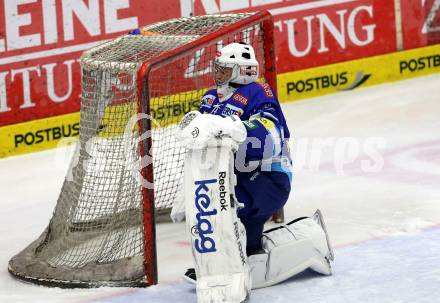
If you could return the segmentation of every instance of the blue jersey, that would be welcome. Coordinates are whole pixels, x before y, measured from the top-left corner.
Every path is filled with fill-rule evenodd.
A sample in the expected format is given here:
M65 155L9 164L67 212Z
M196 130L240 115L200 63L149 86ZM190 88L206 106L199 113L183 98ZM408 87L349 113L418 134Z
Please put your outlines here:
M258 161L265 171L285 172L291 180L291 163L287 141L290 137L290 133L280 106L276 96L270 86L266 83L251 83L247 85L239 86L227 100L220 101L216 89L211 89L204 94L199 112L223 116L238 115L243 122L247 130L247 135L249 139L243 143L239 150L244 148L246 155L245 162ZM255 144L255 137L261 144Z

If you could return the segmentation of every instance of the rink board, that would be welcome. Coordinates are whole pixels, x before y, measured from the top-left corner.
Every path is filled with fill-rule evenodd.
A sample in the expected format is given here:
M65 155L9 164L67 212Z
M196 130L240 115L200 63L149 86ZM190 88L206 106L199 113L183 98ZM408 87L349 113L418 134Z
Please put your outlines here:
M290 102L312 97L316 97L332 93L347 91L364 87L390 82L397 81L430 74L440 72L440 44L437 45L372 57L314 68L281 74L277 77L278 83L278 95L281 102Z
M278 95L281 102L291 102L338 92L348 91L374 85L422 76L440 72L440 44L426 47L335 64L293 72L286 73L278 75ZM57 147L61 140L66 138L70 139L78 137L79 123L79 112L65 115L0 127L0 158L32 152L40 151ZM184 113L198 108L201 91L194 91L181 94L172 99L172 104L160 107L153 106L152 113L163 126L161 119L168 119L174 123L180 119Z
M5 126L0 128L0 158L44 150L57 147L61 142L61 140L71 140L77 138L79 134L79 112L74 113L36 120L28 122Z

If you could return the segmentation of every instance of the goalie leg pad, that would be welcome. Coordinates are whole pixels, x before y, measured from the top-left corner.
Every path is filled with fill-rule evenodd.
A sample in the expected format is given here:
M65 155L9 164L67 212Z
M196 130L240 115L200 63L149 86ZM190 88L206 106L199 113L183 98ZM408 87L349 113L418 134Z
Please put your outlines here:
M235 200L233 191L235 183L232 162L233 157L230 147L209 147L204 150L192 150L187 155L185 166L185 211L187 223L187 228L191 237L192 251L197 279L197 303L211 303L220 302L239 303L243 302L248 298L251 287L251 281L250 270L246 253L246 233L244 227L237 216L237 209L239 205Z
M281 282L309 268L319 273L326 275L331 275L331 268L328 257L331 249L328 244L325 230L314 220L310 218L302 218L293 221L281 227L265 232L263 236L263 247L267 253L249 256L249 262L251 267L252 281L252 289L267 287Z
M244 294L242 286L247 284L250 290L250 274L234 273L235 274L214 275L197 278L197 302L207 302L212 303L223 302L239 303L246 302L249 296L249 292L245 293Z

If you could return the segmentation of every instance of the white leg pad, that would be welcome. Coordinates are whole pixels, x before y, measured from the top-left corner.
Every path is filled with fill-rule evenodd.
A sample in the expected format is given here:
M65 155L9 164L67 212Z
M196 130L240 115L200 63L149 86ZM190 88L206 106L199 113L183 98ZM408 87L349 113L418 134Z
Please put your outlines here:
M230 146L223 146L216 147L209 147L203 150L193 150L188 153L185 164L185 213L188 231L190 236L193 256L197 278L197 303L214 303L218 302L239 303L246 301L250 293L251 285L250 269L246 252L246 233L243 225L237 216L237 210L239 206L234 196L235 177L233 170L233 156Z
M322 227L310 218L305 218L296 222L287 224L277 229L265 233L263 237L263 247L267 253L249 256L249 262L251 267L252 283L252 289L267 287L281 282L303 271L308 268L325 275L331 275L331 268L328 257L330 249L327 240L326 234Z
M250 273L235 273L231 274L205 276L197 278L197 292L198 302L208 302L212 303L221 302L229 302L233 303L244 302L249 295L248 291L250 288ZM243 285L247 285L248 289L244 289Z

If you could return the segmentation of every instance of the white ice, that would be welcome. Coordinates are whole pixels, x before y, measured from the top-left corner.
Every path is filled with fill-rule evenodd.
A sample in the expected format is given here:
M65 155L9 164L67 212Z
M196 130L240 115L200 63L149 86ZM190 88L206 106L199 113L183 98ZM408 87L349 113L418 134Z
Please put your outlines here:
M312 214L316 208L322 209L336 252L333 277L324 277L308 272L274 287L253 291L250 303L285 302L438 302L440 292L440 74L367 88L282 105L294 139L295 174L292 194L285 209L287 219ZM0 302L70 302L74 303L97 302L196 302L194 288L182 281L181 275L191 263L190 248L182 224L160 224L157 229L160 284L145 289L107 288L84 290L53 289L26 284L12 278L7 271L8 260L38 236L49 222L67 169L69 156L61 157L63 149L59 149L0 160L0 284Z

